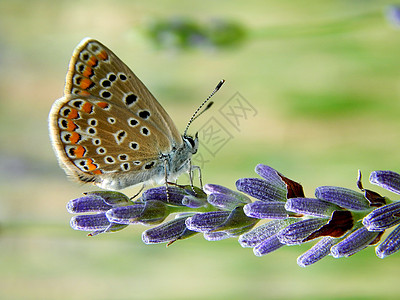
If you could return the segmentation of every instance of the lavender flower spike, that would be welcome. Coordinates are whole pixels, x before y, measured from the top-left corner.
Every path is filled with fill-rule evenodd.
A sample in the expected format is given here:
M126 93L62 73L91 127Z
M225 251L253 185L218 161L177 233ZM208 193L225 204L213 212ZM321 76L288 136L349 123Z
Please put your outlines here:
M377 237L382 233L380 232L374 232L368 231L366 227L361 227L350 234L350 235L340 242L332 247L331 248L331 253L333 257L337 258L350 256L362 250L368 246L375 241Z
M341 187L327 186L323 186L316 188L315 193L316 198L323 200L328 201L350 210L360 211L370 209L369 203L362 193L354 191L353 190Z
M400 201L398 201L393 203L377 208L365 217L362 222L365 227L370 231L382 231L400 223Z
M369 179L371 183L377 185L397 194L400 194L400 174L397 173L392 171L372 171Z
M299 266L304 267L313 264L317 262L326 256L330 254L330 249L333 245L337 243L337 238L329 237L331 236L327 236L325 237L324 237L317 243L311 248L300 256L298 257L297 262Z
M397 226L389 235L385 240L376 247L376 255L380 258L385 258L385 257L395 253L400 250L400 226Z

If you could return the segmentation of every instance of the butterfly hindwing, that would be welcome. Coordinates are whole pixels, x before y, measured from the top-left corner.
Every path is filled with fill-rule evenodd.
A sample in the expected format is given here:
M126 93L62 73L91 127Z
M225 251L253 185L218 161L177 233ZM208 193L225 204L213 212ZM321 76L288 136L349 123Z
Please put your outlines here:
M157 135L161 133L156 128L148 129L140 124L140 120L134 116L127 119L115 117L124 113L119 106L113 106L108 102L102 99L89 96L68 95L56 101L50 114L50 128L52 142L55 149L61 165L72 178L85 182L101 182L105 176L111 176L113 172L117 176L139 177L136 181L140 182L151 179L162 164L159 155L154 149L154 144L151 140L151 134Z

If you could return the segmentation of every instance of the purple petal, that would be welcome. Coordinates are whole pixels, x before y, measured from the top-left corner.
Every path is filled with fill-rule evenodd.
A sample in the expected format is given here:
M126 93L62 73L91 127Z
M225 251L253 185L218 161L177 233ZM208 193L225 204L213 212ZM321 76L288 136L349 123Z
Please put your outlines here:
M286 185L279 175L278 176L279 173L274 169L266 165L260 164L258 164L255 169L255 171L258 175L262 177L268 182L282 189L286 189Z
M301 244L311 233L315 231L321 227L326 223L328 219L312 218L314 219L308 219L297 222L288 226L277 233L277 236L282 243L288 245L294 245Z
M283 228L288 225L294 222L294 218L283 220L273 220L261 225L250 231L245 233L239 237L239 242L242 247L253 247L260 243L264 240L275 234Z
M105 213L98 213L100 214L84 215L75 216L71 219L70 223L71 227L75 230L90 231L104 230L105 229L110 225L110 221L106 217Z
M200 232L207 232L211 231L225 222L231 213L227 211L214 211L212 212L200 213L193 215L195 216L190 217L186 220L186 224L187 228L193 231Z
M361 227L350 234L350 235L340 242L332 247L331 248L331 253L333 257L337 258L350 256L362 250L372 243L376 239L380 232L374 232L368 231L366 227Z
M230 197L236 199L235 201L239 203L243 203L246 204L251 202L250 198L249 198L245 195L236 191L230 190L230 189L223 186L212 184L206 184L203 188L204 192L208 195L216 194L225 195Z
M327 236L328 237L324 237L317 243L311 248L300 256L298 257L297 262L299 266L304 267L313 264L317 262L326 256L330 254L330 249L333 245L337 243L338 240L335 238Z
M285 245L281 243L276 234L264 240L256 246L253 249L254 254L257 256L262 256L272 252L284 246Z
M122 224L133 224L137 223L145 225L157 224L162 222L168 215L168 210L166 206L163 202L154 200L150 200L143 203L136 203L132 205L110 209L106 214L108 219L112 222Z
M230 195L213 193L208 196L207 200L210 204L214 206L222 209L231 210L238 206L242 206L246 203L244 203L239 199Z
M375 250L376 250L376 255L380 258L385 258L385 257L395 253L400 250L400 226L397 226L382 243L377 246Z
M142 239L144 243L148 244L152 244L169 242L174 241L180 238L184 233L187 229L185 224L186 216L182 218L178 218L162 224L156 227L147 230L142 233Z
M357 211L370 209L369 203L362 193L354 191L350 189L340 187L328 186L322 186L315 189L315 194L316 198L331 202L340 206L341 207Z
M362 224L370 231L382 231L400 223L400 201L399 201L375 209L364 218Z
M310 198L291 198L287 200L285 207L289 211L290 211L311 216L320 217L327 217L332 215L333 211L342 209L340 207L330 202L318 199Z
M261 219L284 219L288 217L288 213L285 208L285 203L281 202L270 202L256 201L245 205L243 209L246 215L250 217Z
M70 213L76 213L97 212L104 212L112 208L112 206L104 202L103 198L100 197L95 195L87 195L89 196L85 196L72 200L70 200L67 204L67 211Z
M238 190L247 194L262 201L271 202L279 201L286 202L286 196L287 192L286 188L283 188L272 183L270 183L262 179L256 178L244 178L237 180L236 185Z
M397 194L400 194L400 174L390 171L372 171L370 175L370 179L369 179L371 183L377 185Z

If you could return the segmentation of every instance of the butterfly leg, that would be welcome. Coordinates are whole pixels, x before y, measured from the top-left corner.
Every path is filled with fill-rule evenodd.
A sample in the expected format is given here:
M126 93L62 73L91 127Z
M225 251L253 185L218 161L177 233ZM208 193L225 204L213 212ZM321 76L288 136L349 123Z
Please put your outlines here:
M169 202L170 198L169 196L168 183L169 185L168 180L167 164L167 159L164 160L164 161L165 181L165 185L167 198L167 202Z
M145 188L145 184L143 184L139 191L133 196L129 198L131 199L129 200L132 200L136 198L144 189Z

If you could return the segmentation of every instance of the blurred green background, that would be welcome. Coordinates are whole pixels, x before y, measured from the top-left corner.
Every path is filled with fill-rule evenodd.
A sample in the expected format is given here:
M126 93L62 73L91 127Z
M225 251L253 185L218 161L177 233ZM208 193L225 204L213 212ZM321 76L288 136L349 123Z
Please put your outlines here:
M86 36L97 38L115 52L142 80L166 109L182 132L190 116L222 77L227 82L215 97L215 107L193 124L190 132L195 132L214 116L233 138L213 156L201 149L208 161L203 165L203 180L207 183L219 183L233 188L237 178L255 176L253 170L257 163L268 164L292 179L300 181L309 197L319 185L338 185L354 189L358 168L364 173L364 187L371 188L367 180L370 171L380 169L399 171L400 101L400 31L384 17L389 1L348 0L336 1L264 1L260 0L240 1L101 1L36 1L0 0L0 299L379 299L396 299L400 293L398 282L400 255L396 254L383 260L377 258L372 247L347 259L326 258L315 265L304 269L297 266L295 258L311 246L287 247L261 258L254 256L251 250L241 248L236 239L208 243L200 235L167 248L163 245L146 246L141 241L142 226L131 226L117 234L106 234L91 238L68 227L70 217L65 208L66 202L93 188L70 182L58 166L48 138L47 117L53 101L62 96L67 66L74 47ZM154 43L154 23L182 19L207 27L222 21L237 24L240 34L238 40L228 34L224 44L213 43L198 37L183 46L168 34L164 43ZM237 130L218 112L238 91L258 113L242 120ZM134 195L135 189L126 189L128 195Z

